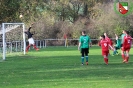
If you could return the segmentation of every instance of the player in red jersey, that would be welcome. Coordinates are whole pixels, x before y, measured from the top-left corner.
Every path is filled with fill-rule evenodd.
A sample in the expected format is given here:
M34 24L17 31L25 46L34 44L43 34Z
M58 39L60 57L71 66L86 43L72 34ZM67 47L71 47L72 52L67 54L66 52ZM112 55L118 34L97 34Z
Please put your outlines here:
M104 33L105 38L109 43L113 48L113 43L112 39L108 37L106 33ZM110 50L112 49L110 48L109 48ZM113 54L112 56L114 56ZM110 52L109 51L109 53L110 53Z
M112 47L113 45L113 41L108 37L106 33L104 33L105 38L109 43Z
M129 57L129 53L132 43L132 38L129 34L129 31L126 31L125 33L126 35L124 37L123 44L121 50L122 48L122 53L123 63L128 63Z
M109 50L109 46L113 51L113 47L110 45L109 41L106 40L104 35L103 35L99 37L101 38L99 39L101 39L99 43L99 47L100 45L102 50L102 55L104 58L105 65L106 63L108 66L108 58Z

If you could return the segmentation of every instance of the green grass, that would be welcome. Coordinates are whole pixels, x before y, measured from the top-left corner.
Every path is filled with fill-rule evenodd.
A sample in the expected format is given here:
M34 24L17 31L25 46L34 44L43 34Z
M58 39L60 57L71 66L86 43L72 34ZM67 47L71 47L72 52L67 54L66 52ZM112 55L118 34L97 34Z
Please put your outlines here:
M77 49L77 47L70 47L66 48L62 47L49 47L47 48L41 49L41 50L37 52L33 50L30 50L27 55L23 55L19 53L8 54L6 60L7 61L4 61L0 62L0 88L133 88L133 49L131 49L130 55L130 59L128 64L123 64L122 61L121 55L114 56L109 56L109 65L105 65L103 61L103 59L101 55L101 51L100 47L92 47L90 50L89 59L89 63L88 67L87 65L82 66L81 64L80 53Z

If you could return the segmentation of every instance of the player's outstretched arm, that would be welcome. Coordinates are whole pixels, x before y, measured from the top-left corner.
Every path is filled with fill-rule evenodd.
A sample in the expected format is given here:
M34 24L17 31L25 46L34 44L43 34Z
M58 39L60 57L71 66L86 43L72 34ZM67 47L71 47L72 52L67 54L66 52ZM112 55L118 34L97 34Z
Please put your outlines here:
M104 36L107 37L107 33L104 33Z
M28 29L29 32L32 27L31 28L31 25Z
M32 23L29 28L28 30L29 32L32 27L34 23Z
M119 35L115 34L116 40L118 40L118 36Z
M109 43L109 47L110 47L113 52L114 50L114 49Z
M80 50L81 43L79 41L78 50Z
M99 46L101 46L101 43L100 43L102 39L101 35L99 38L98 45Z

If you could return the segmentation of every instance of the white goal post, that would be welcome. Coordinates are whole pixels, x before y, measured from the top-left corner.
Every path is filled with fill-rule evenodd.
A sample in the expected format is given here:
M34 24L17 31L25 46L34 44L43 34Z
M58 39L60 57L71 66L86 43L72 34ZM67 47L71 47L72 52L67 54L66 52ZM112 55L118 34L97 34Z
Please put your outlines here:
M4 35L3 36L2 41L3 39L3 60L7 59L6 58L6 42L5 33L6 33L20 26L22 26L23 30L23 53L25 54L26 53L25 50L26 46L25 37L25 32L24 34L25 28L25 24L23 23L2 23L2 29L0 30L0 34ZM6 25L6 26L5 27L5 25Z

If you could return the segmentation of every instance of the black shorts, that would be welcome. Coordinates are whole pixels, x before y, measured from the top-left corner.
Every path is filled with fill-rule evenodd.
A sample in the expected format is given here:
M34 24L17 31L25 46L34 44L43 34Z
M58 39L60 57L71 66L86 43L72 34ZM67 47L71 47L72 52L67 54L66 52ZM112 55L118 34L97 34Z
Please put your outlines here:
M89 52L89 48L81 48L81 53L86 54L90 53Z
M121 44L121 48L123 45L124 44Z
M115 46L116 51L117 50L120 49L120 48Z

